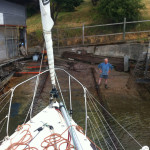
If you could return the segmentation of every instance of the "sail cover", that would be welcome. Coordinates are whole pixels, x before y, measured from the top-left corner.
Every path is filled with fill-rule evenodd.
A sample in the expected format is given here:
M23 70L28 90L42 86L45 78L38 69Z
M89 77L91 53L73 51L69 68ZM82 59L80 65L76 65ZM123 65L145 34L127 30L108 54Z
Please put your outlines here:
M44 37L46 45L48 60L48 61L50 72L51 81L53 86L55 86L56 82L55 84L55 76L54 61L53 46L52 36L51 31L54 24L54 23L51 17L50 6L50 0L39 0L40 5L41 15L43 30Z

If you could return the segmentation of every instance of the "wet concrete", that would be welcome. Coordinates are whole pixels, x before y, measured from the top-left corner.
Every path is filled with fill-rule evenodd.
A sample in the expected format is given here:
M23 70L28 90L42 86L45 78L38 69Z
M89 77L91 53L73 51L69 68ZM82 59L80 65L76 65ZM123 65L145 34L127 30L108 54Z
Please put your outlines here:
M110 75L109 84L109 89L104 89L104 83L102 82L101 88L103 100L107 103L112 115L137 139L142 145L150 145L150 110L149 112L150 104L150 95L148 91L144 86L133 84L130 86L131 82L129 81L130 73L116 72L114 69ZM10 127L11 125L10 132L11 133L16 129L17 125L22 124L27 113L32 100L35 82L35 80L32 80L16 89L13 101L14 111L12 110L14 114L11 118ZM97 66L81 63L76 63L75 69L76 71L66 69L66 67L63 68L69 72L80 81L84 85L85 85L90 92L96 97L97 97L95 89L95 85L92 76L91 71L91 67L94 67L97 71L97 80L99 75L98 71ZM84 128L84 114L85 116L84 109L84 100L82 87L78 84L75 81L71 80L72 90L73 117L78 124ZM46 107L49 103L49 95L51 88L51 82L49 78L47 78L46 83L34 109L33 116L39 112ZM140 148L117 124L111 124L117 135L128 150L135 150ZM69 108L69 97L68 80L68 76L64 72L60 71L56 71L62 90L66 103L68 110ZM12 87L25 80L29 78L34 75L24 75L21 77L13 77L8 85L5 89L5 92ZM142 96L139 91L145 91L146 95ZM3 114L2 112L2 117L6 115L7 108ZM62 99L60 98L57 100L59 101ZM18 114L16 117L16 112ZM4 135L4 131L2 135L0 136Z

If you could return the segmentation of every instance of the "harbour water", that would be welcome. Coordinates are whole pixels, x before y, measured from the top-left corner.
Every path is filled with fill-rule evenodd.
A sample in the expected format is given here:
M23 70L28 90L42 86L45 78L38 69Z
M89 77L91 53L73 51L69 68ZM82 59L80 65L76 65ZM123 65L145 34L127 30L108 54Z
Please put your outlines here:
M135 88L128 89L126 85L128 81L129 77L129 73L124 73L113 71L110 77L109 86L111 87L107 90L103 88L103 82L101 86L102 96L110 112L125 129L134 136L134 137L142 146L146 145L150 146L150 97L147 97L147 99L143 99L139 94L138 90ZM18 125L22 124L25 118L29 108L32 100L35 83L35 79L34 79L17 88L14 95L12 108L11 111L10 126L9 131L10 135L12 134ZM73 116L74 120L81 126L85 129L85 113L83 91L81 86L75 82L76 81L71 80L72 90L72 96ZM140 149L140 146L110 117L110 122L112 122L111 126L114 131L121 142L127 150L135 150ZM82 67L87 69L82 69L78 72L74 71L69 71L70 73L83 83L92 94L97 98L98 98L95 91L95 87L90 70L90 65L85 65ZM39 112L46 107L49 103L49 97L51 86L50 79L48 78L41 94L35 105L33 112L33 116ZM61 71L57 71L58 80L59 80L66 103L68 110L70 105L69 100L68 77L65 73ZM13 77L6 89L7 90L26 79L27 79L33 75L25 75L21 77ZM6 116L8 110L8 106L0 115L0 120ZM0 135L0 141L5 134L6 130L6 123L4 129ZM106 139L108 139L108 136L105 130L102 127L102 131ZM7 101L6 101L0 106L0 110L1 110ZM88 132L88 136L92 139L90 132ZM89 117L91 114L90 109L88 111ZM102 109L99 105L98 108ZM105 145L103 145L103 146L105 150ZM88 130L90 130L89 127L88 125ZM94 140L98 143L96 139ZM122 149L121 147L117 149ZM104 142L101 143L104 144Z

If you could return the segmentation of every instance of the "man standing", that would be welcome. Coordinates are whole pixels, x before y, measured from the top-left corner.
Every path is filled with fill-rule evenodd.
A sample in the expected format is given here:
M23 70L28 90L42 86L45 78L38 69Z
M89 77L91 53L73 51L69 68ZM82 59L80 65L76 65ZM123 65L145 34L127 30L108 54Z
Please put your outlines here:
M108 80L108 76L110 72L111 69L112 71L113 67L109 62L108 64L108 60L109 59L105 58L103 63L99 64L98 67L100 70L101 75L100 73L99 83L98 84L100 85L102 79L105 79L105 87L107 90L108 86L107 87Z

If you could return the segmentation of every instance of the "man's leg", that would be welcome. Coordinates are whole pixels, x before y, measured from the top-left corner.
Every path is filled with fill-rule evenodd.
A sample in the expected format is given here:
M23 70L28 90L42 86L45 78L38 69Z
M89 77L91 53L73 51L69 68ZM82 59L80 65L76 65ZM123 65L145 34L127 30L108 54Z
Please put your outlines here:
M108 81L108 79L105 79L105 85L107 85Z
M99 78L98 86L99 84L100 86L102 78Z
M105 79L105 86L106 90L108 87L107 82L108 84L108 79Z

